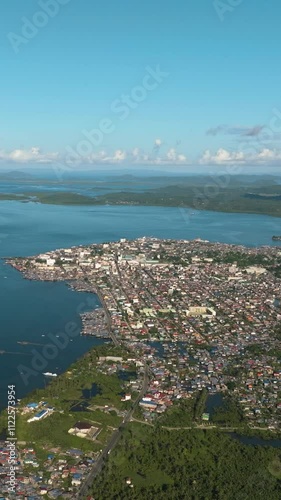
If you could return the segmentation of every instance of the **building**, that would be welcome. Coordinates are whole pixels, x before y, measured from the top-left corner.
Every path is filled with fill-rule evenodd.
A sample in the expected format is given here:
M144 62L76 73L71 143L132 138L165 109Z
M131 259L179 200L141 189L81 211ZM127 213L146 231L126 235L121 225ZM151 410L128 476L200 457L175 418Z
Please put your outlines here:
M27 421L29 423L34 421L38 421L46 417L52 410L50 409L43 409Z

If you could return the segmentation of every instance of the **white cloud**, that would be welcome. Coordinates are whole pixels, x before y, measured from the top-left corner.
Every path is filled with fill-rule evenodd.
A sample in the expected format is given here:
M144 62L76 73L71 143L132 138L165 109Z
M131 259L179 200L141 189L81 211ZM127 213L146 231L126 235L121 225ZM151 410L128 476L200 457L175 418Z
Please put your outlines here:
M101 150L101 151L93 153L88 156L78 156L76 160L73 163L78 165L83 164L94 164L103 162L107 160L108 156L107 152L105 150ZM67 162L71 164L71 160L67 159Z
M255 150L241 151L237 150L231 151L224 148L220 148L215 152L211 152L208 148L203 154L197 162L191 162L186 155L177 151L177 148L171 148L166 151L148 153L137 147L136 147L131 150L118 149L111 153L104 150L98 151L86 156L81 156L77 155L77 160L73 161L76 166L83 165L122 164L147 165L184 165L188 166L197 164L202 165L214 165L239 164L243 165L274 164L281 162L281 152L271 149L265 148L259 151L255 152ZM62 164L64 160L61 156L60 160ZM56 158L58 162L60 158Z
M171 148L167 153L166 160L169 161L178 163L179 162L186 162L187 159L185 155L182 154L178 154L175 148Z
M127 153L123 150L120 149L116 150L112 156L108 156L102 159L106 162L109 163L119 163L125 161L127 157Z
M280 163L281 159L281 151L273 150L265 148L260 151L249 153L251 152L235 151L229 151L225 149L220 148L213 154L207 149L199 160L200 165L218 165L231 164L238 163L248 165L252 165L264 163L273 164Z
M158 138L156 140L155 138L153 149L154 154L159 154L160 150L163 146L164 144L162 140L163 139Z
M187 162L187 157L185 155L181 154L179 154L178 157L178 161L181 162Z
M167 165L179 164L183 165L188 163L187 157L183 154L178 154L177 150L174 148L169 149L166 153L160 154L158 150L158 155L155 155L155 151L149 154L138 147L136 147L129 151L126 151L122 149L118 149L113 153L108 153L105 151L94 152L87 156L76 156L66 157L65 160L68 164L80 166L80 165L124 164L147 165L160 165L169 164ZM61 162L63 162L62 158Z
M276 150L272 150L265 148L258 154L257 158L261 161L265 161L270 160L276 161L281 160L281 152L277 152Z
M175 149L173 148L171 148L167 153L167 159L172 161L176 161L177 159L177 153Z
M220 164L238 162L243 162L245 158L244 157L244 153L242 152L231 152L226 150L226 149L221 148L217 150L217 151L213 156L210 151L211 150L206 150L201 158L200 157L199 163L202 164Z
M186 156L182 154L178 154L175 148L170 148L167 152L160 155L158 151L157 157L155 154L148 154L142 151L138 148L134 148L127 156L127 161L132 162L135 164L144 165L159 165L170 164L168 165L177 164L175 165L182 164L187 164L188 162Z
M55 152L51 153L42 153L38 147L33 147L29 150L21 149L16 149L9 152L3 151L5 150L0 150L0 161L4 161L18 163L51 163L57 161L59 157L59 153Z

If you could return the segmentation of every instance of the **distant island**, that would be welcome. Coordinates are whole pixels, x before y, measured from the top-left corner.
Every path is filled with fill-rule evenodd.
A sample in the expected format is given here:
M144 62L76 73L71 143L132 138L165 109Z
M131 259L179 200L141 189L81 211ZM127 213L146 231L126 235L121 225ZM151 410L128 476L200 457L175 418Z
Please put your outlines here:
M31 180L35 178L33 175L27 172L15 170L11 170L13 171L4 171L0 172L0 179L3 180Z
M0 194L0 201L6 200L56 205L94 205L156 206L169 207L190 208L196 210L206 210L229 213L243 213L260 214L281 217L281 186L278 180L254 176L244 179L240 176L234 176L223 182L219 175L212 177L201 176L139 178L131 176L121 176L112 180L108 178L102 181L102 186L95 180L75 180L75 185L79 184L79 192L74 192L73 185L68 182L52 181L48 180L40 181L40 191L34 191L34 179L30 184L33 190L28 190L28 181L24 182L24 191L18 194L6 192ZM68 187L67 191L49 189L54 185ZM101 187L105 193L99 194ZM46 190L42 189L42 185L46 185Z

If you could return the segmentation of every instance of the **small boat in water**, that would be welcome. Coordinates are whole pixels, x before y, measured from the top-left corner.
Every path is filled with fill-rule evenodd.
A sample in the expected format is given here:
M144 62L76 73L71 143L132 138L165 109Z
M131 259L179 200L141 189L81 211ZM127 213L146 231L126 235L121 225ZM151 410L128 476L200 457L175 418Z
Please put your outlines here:
M57 373L46 372L42 374L45 376L48 377L57 377Z

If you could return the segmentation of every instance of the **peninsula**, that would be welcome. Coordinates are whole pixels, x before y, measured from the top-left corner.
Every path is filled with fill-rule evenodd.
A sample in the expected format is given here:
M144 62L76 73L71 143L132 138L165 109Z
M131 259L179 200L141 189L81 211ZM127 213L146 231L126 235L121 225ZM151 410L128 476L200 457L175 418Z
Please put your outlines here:
M102 306L83 316L83 335L103 335L112 341L109 345L95 349L50 383L44 391L37 391L17 406L18 438L21 442L36 442L32 461L41 465L49 499L54 489L83 499L93 486L94 498L102 499L105 490L108 498L128 497L130 488L147 497L150 481L141 462L135 464L127 452L131 439L138 444L145 429L147 447L153 446L153 434L166 448L169 439L173 448L178 438L190 448L192 440L198 450L203 440L220 456L219 443L221 439L243 463L242 445L233 441L228 432L278 436L281 420L280 388L281 366L280 249L273 247L249 248L197 240L162 240L144 237L131 241L125 239L115 242L60 249L28 258L14 258L6 261L23 273L26 279L66 281L75 289L98 294ZM277 495L281 466L278 453L263 449L261 461L253 466L257 468L263 463L267 471L265 483ZM160 467L167 471L158 477L155 493L161 498L160 491L180 492L172 472L167 469L167 462ZM58 471L61 461L66 481L61 481ZM31 457L25 446L19 453L21 457ZM120 460L121 475L114 472ZM194 486L185 484L185 492ZM104 477L104 464L109 467ZM47 430L56 427L53 435ZM177 430L179 437L172 437Z

